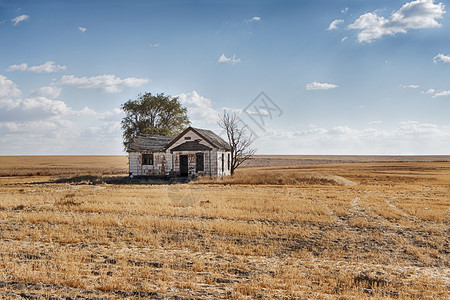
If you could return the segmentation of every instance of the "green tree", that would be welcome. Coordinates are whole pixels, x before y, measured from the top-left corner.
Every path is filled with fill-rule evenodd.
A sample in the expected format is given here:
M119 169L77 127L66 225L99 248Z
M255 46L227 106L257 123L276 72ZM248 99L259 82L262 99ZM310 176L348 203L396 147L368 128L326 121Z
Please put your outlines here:
M121 124L123 131L123 143L126 150L130 144L138 134L150 134L168 136L174 136L182 132L190 123L187 113L187 109L180 104L178 97L167 96L162 93L155 95L148 93L138 95L137 99L128 101L120 106L126 115L122 120Z

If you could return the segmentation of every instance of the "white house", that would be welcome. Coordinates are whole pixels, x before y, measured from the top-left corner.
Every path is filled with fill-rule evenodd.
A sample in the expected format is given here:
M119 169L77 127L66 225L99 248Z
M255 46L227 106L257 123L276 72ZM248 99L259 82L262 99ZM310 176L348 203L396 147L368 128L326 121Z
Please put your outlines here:
M164 177L173 176L188 177L208 175L209 176L223 176L230 175L231 159L231 148L225 141L213 132L208 130L189 127L176 137L171 137L142 134L137 136L128 148L129 158L129 171L130 177Z

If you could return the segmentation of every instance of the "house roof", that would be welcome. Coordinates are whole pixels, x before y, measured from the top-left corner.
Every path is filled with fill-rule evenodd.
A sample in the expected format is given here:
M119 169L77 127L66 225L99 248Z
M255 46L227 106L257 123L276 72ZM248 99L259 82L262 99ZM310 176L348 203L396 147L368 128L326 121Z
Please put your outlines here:
M190 130L194 131L194 132L214 147L219 149L231 151L231 148L227 142L226 142L220 137L210 130L194 128L193 127L189 127L186 129L174 139L166 146L166 149L170 147Z
M173 137L162 136L147 134L139 134L128 147L127 152L164 152L182 137L190 130L194 131L199 136L205 141L215 148L230 151L231 148L227 142L210 130L189 127L177 136ZM212 148L194 141L188 141L170 150L173 151L200 151L211 150Z
M151 152L165 152L167 145L175 138L173 137L162 136L147 134L139 134L133 141L129 146L127 152L144 152L146 151Z
M171 149L171 152L178 151L208 151L213 149L196 141L189 141L174 147L175 148Z

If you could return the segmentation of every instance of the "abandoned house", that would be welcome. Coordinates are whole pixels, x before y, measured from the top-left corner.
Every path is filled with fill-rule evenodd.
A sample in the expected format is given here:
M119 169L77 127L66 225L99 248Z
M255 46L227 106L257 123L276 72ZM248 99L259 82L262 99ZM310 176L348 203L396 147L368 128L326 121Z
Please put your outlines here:
M230 175L231 157L231 148L225 141L213 132L208 130L189 127L176 137L172 137L143 134L138 135L130 145L127 151L129 154L129 171L130 177L167 177L178 176L182 177L209 176L221 176Z

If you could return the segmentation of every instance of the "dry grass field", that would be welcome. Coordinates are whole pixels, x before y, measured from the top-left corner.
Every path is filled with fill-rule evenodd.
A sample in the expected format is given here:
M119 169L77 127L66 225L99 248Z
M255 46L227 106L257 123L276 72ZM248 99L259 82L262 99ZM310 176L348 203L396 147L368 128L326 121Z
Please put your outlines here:
M362 299L449 299L450 285L450 163L448 157L409 159L377 159L301 158L285 158L289 163L272 163L270 156L254 160L256 167L240 169L233 178L217 179L205 178L185 184L171 184L121 180L127 173L126 157L68 157L0 157L0 298L7 299Z

